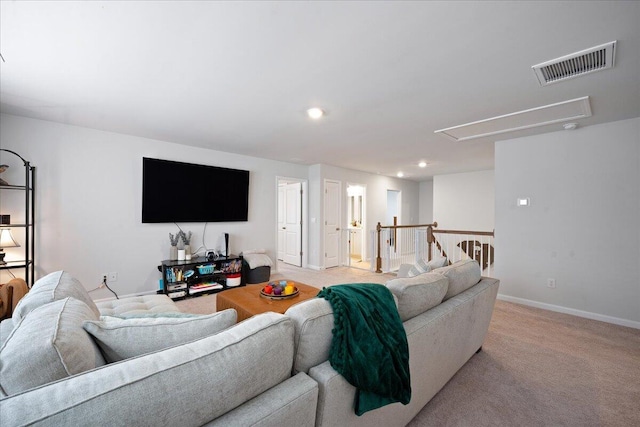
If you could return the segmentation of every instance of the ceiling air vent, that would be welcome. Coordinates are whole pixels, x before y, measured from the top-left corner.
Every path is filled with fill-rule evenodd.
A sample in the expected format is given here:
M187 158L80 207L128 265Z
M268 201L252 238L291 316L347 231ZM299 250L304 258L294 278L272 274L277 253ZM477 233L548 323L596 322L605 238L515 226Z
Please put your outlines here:
M613 67L614 63L616 40L605 44L578 52L536 65L532 67L541 86L545 86L550 84Z

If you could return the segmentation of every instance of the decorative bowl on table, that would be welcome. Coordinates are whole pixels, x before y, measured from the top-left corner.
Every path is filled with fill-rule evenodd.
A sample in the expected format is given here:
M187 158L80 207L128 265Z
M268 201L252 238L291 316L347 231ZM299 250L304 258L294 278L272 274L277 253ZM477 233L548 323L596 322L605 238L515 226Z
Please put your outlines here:
M270 282L262 288L260 292L260 296L268 299L277 300L283 300L293 298L299 295L299 291L294 282L290 281L286 281L276 281Z

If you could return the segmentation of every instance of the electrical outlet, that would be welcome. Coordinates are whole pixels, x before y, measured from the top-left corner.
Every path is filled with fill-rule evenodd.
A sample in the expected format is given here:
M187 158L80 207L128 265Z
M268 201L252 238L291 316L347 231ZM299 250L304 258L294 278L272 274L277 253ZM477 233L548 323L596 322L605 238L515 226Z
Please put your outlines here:
M556 280L554 278L550 278L548 279L547 280L547 287L550 288L556 288Z
M118 273L116 272L111 272L109 273L108 274L108 282L114 282L118 280Z

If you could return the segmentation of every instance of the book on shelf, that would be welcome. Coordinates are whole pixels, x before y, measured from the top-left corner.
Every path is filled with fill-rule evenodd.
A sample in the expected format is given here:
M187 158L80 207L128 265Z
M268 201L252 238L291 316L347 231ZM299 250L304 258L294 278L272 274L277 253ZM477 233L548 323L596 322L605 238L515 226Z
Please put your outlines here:
M192 294L200 292L208 291L212 290L223 289L223 285L222 285L218 283L201 283L203 284L192 285L189 289L189 293Z

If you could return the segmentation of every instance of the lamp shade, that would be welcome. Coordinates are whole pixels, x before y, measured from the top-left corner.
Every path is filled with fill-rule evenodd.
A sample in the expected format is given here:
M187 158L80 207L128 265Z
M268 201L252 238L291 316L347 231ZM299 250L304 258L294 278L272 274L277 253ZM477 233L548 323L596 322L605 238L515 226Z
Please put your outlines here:
M6 228L4 229L0 229L0 248L19 247L21 246L14 240L12 235L10 229Z

